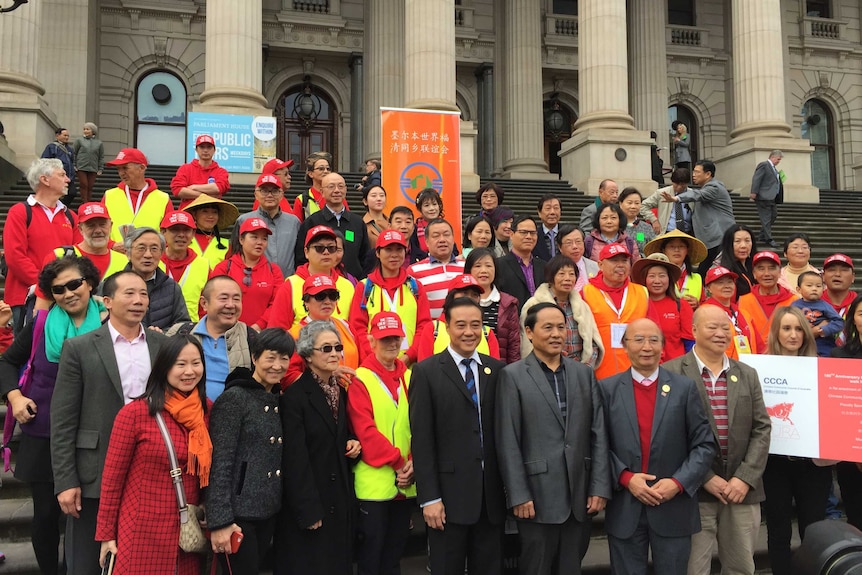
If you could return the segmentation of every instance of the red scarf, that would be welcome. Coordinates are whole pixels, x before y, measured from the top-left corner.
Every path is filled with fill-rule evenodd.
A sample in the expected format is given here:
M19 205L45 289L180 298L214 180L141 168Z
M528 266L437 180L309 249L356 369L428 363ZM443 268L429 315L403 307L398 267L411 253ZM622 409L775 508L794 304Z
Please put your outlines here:
M187 267L198 256L192 249L187 249L187 253L185 258L181 260L175 260L168 258L167 253L163 254L161 261L165 264L166 272L175 282L179 283Z
M767 318L771 317L776 307L781 303L788 299L791 295L790 291L786 288L779 285L778 288L778 293L765 295L761 294L759 286L753 286L751 293L753 294L763 309Z
M630 282L627 278L623 285L619 287L611 287L606 284L603 279L603 273L600 271L597 275L589 280L590 284L606 293L610 298L614 305L619 309L621 306L624 293Z
M380 378L389 390L393 397L397 399L399 386L401 386L407 369L406 365L399 359L395 359L395 368L391 371L381 364L375 354L370 354L362 360L361 366L368 369Z
M368 276L369 281L393 295L397 292L401 294L399 304L403 304L403 291L398 290L407 280L407 272L404 268L400 269L398 275L394 277L383 278L381 268L378 265ZM381 292L381 310L383 307L383 295Z

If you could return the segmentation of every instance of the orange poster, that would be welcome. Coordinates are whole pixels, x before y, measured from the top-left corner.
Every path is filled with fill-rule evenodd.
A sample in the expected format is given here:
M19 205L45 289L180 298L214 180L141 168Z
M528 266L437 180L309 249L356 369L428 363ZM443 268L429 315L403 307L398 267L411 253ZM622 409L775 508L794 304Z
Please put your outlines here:
M434 188L442 197L444 208L444 218L453 225L456 243L459 247L462 242L461 219L460 118L458 112L389 108L381 108L382 133L382 183L387 192L386 212L399 205L409 206L418 218L419 212L415 204L416 195L426 188Z

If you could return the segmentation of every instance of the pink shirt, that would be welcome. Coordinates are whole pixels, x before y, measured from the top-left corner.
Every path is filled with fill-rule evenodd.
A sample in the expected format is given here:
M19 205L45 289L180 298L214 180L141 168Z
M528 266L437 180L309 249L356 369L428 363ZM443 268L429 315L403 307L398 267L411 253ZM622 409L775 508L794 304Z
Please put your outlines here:
M141 324L138 336L131 340L127 339L118 332L109 321L108 326L119 371L125 404L129 403L134 399L143 395L146 388L146 383L151 371L151 364L149 352L146 340L146 332Z

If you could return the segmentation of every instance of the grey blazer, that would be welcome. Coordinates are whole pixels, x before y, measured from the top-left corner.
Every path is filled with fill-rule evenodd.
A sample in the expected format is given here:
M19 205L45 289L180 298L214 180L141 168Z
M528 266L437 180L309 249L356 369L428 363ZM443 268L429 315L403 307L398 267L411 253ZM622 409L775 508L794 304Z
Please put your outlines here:
M750 194L755 194L758 200L764 200L769 201L775 199L779 192L781 183L776 170L771 161L767 159L756 166L752 180Z
M656 402L646 472L659 478L674 478L681 484L684 491L667 502L655 507L646 507L618 482L624 470L636 473L643 470L640 436L631 369L600 381L610 444L611 476L616 491L606 507L605 526L610 535L624 539L631 537L637 527L644 507L650 529L663 537L680 537L699 532L701 527L698 506L697 492L714 459L717 448L696 384L690 379L660 368L658 377Z
M507 504L509 508L533 500L535 509L534 522L544 524L563 524L571 514L579 521L585 521L587 498L591 496L611 497L608 439L600 390L592 368L564 357L568 414L564 422L551 388L534 353L524 359L509 365L502 372L498 388L497 409L497 447L499 464L507 494Z
M703 242L710 249L720 245L725 231L736 223L733 212L732 203L730 196L724 184L713 178L698 190L688 190L678 195L680 202L697 204L693 206L692 223L695 236Z
M115 416L125 404L119 370L107 322L98 329L65 341L61 354L60 363L51 405L51 455L56 495L70 488L81 487L83 498L100 498L102 471ZM146 340L151 363L167 337L147 329Z
M765 499L762 481L770 446L771 421L766 411L758 374L754 368L729 358L730 366L727 372L729 428L727 459L722 459L721 450L717 451L711 467L703 481L709 481L715 474L725 479L737 477L749 485L750 489L742 504L759 503ZM697 382L703 382L693 350L685 355L664 364L664 368L672 372L684 375ZM718 446L718 434L705 386L701 383L698 387L715 439ZM699 500L715 502L716 498L704 490L700 490Z

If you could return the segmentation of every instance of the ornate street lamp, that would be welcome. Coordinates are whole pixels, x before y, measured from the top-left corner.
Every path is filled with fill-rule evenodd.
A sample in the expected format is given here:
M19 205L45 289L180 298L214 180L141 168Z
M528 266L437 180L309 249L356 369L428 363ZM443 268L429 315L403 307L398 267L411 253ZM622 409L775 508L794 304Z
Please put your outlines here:
M322 109L322 101L314 92L310 76L306 75L303 80L303 88L293 101L293 110L294 114L300 121L304 130L309 130L315 123Z
M545 129L549 136L555 141L560 141L568 131L568 126L566 126L566 117L562 111L558 101L554 99L549 109L545 113Z

